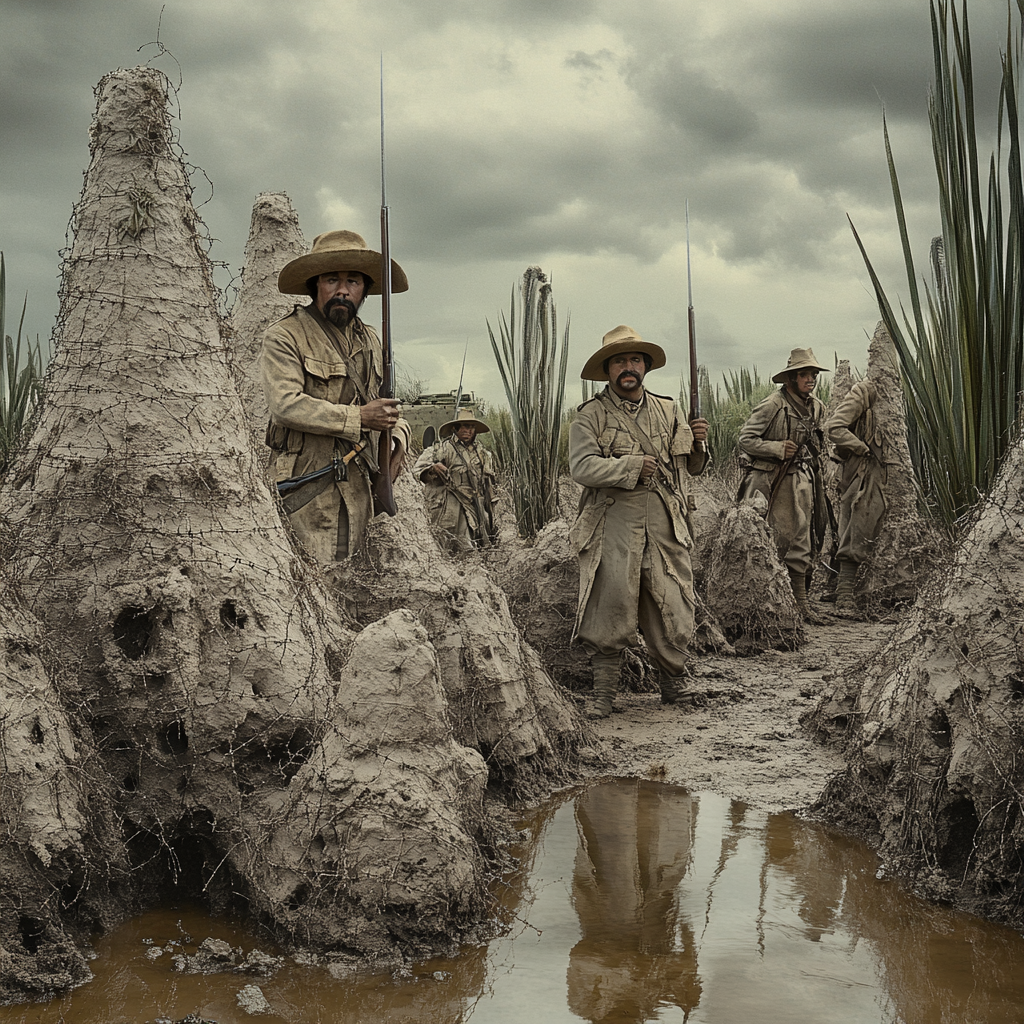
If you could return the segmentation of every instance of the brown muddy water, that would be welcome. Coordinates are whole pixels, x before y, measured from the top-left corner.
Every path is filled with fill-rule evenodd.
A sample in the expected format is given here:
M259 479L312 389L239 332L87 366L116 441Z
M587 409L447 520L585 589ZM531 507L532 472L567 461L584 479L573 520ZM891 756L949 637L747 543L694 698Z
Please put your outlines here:
M617 779L550 802L523 822L532 839L521 852L521 871L504 883L503 902L513 924L508 935L453 959L419 964L398 973L347 972L288 961L271 979L233 974L190 976L176 972L172 958L212 935L248 951L277 952L237 928L194 910L155 910L95 943L94 981L46 1005L0 1007L0 1024L107 1024L180 1019L190 1013L225 1024L245 1021L348 1024L427 1022L445 1024L678 1021L717 1022L988 1024L1024 1021L1024 939L1016 932L925 903L882 877L875 854L860 844L787 814L767 814L717 796L648 781ZM253 1017L239 1008L235 995L247 984L258 984L273 1012Z

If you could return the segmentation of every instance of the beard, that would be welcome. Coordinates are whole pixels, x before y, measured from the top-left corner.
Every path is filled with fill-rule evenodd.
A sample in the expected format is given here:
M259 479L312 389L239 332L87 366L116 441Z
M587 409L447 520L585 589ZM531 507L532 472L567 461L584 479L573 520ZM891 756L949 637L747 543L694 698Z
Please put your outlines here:
M358 311L351 300L336 297L329 300L324 309L324 316L343 331L356 317Z

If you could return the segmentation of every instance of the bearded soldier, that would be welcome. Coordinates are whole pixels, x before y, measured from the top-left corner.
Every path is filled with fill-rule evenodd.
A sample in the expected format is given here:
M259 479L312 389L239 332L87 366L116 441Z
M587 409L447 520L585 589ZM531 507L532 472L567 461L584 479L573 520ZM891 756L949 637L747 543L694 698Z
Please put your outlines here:
M397 400L378 397L382 370L382 347L377 333L357 316L366 295L381 293L382 259L355 231L330 231L315 238L311 252L289 262L279 275L278 289L285 294L308 295L311 300L272 325L264 335L261 359L265 393L270 414L266 440L273 452L272 471L276 482L293 481L333 465L336 469L293 488L283 501L299 541L321 562L346 558L361 548L373 512L372 481L378 472L390 473L393 479L401 470L409 441L409 427L400 418ZM384 430L394 431L390 465L377 467L378 436ZM402 269L392 260L392 291L405 292L409 285ZM343 460L355 450L357 454L345 464Z
M895 404L891 392L898 389L899 376L894 347L887 333L881 331L876 333L869 350L868 376L854 385L826 422L827 436L835 447L835 457L842 462L838 535L839 576L836 587L836 614L856 619L855 591L858 568L868 559L881 530L886 508L885 492L891 468L900 471L895 441L875 413L880 392L890 388L889 405Z
M739 493L740 499L750 498L758 491L767 501L767 519L781 560L787 567L794 596L803 619L814 624L826 622L810 607L807 591L814 558L821 549L828 516L819 462L823 444L822 420L825 406L813 394L818 372L828 372L816 362L812 349L792 349L786 368L771 378L782 387L757 405L739 432L738 446L750 459Z
M493 517L493 484L495 479L492 454L476 442L476 435L489 432L487 424L473 416L470 410L462 409L455 419L442 425L438 430L439 441L424 450L413 468L413 476L424 484L427 511L442 547L453 553L465 552L478 548L491 546L495 540Z
M571 540L580 562L580 595L574 635L589 652L594 675L593 717L608 717L618 685L621 653L636 642L638 627L660 671L661 701L674 704L682 689L695 608L690 552L692 537L689 522L689 475L701 473L709 459L701 444L707 437L707 421L698 418L688 425L672 399L645 390L645 374L666 364L665 353L659 346L644 341L634 329L621 325L604 336L600 349L586 362L581 378L607 382L608 387L580 407L570 430L569 460L571 477L584 488Z

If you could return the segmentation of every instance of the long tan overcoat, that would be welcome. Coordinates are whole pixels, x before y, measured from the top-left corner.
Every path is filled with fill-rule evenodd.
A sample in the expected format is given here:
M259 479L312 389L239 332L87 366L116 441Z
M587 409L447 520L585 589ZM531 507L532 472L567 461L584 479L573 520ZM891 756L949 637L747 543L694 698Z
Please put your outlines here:
M452 552L465 552L481 546L483 530L488 544L493 540L493 484L495 478L492 453L476 442L465 444L452 435L425 449L413 467L413 476L423 483L426 511L442 545ZM440 480L432 468L437 463L445 465L450 472L447 480ZM479 500L485 519L481 525L475 499Z
M840 559L861 563L866 561L879 534L886 509L885 490L889 465L899 464L887 449L883 432L878 431L873 406L876 399L876 388L870 380L858 381L828 419L826 431L843 466L840 478L839 543L838 555Z
M739 498L747 498L759 491L770 503L768 520L780 559L793 573L806 574L811 568L813 559L820 547L825 525L824 491L813 461L804 450L791 464L784 480L780 481L774 500L770 500L772 488L785 461L785 441L789 439L800 445L812 440L820 444L824 404L812 394L807 403L793 399L783 387L768 396L754 409L741 429L738 438L738 447L752 460L740 488Z
M342 332L311 306L300 306L268 328L263 339L261 366L270 420L266 440L272 451L272 477L275 482L307 474L331 464L335 452L343 456L360 440L368 441L366 453L350 461L346 480L333 483L288 517L299 540L320 562L346 558L361 547L373 509L370 465L375 465L379 434L361 430L359 381L369 401L379 396L383 352L376 332L357 318ZM408 450L410 428L401 420L393 432L397 444Z
M647 391L635 417L636 427L651 439L660 468L650 482L640 481L645 449L623 426L622 417L630 415L609 386L600 395L580 406L570 430L569 460L571 477L584 488L579 512L570 535L580 566L580 590L575 636L591 653L609 656L635 644L638 626L655 660L669 676L679 676L686 667L686 650L693 631L695 605L690 551L693 542L689 519L689 477L703 472L708 455L694 451L693 434L674 401Z

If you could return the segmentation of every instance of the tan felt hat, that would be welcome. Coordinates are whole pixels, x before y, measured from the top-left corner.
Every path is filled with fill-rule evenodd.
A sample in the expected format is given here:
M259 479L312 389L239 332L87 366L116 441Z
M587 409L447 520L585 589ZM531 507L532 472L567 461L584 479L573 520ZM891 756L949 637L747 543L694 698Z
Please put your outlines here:
M791 372L807 369L812 369L823 372L830 372L829 368L823 367L818 364L811 348L798 348L792 349L786 368L773 376L772 381L780 384L785 383L787 375Z
M438 431L439 438L444 439L452 435L460 426L472 426L477 434L490 432L490 428L482 421L475 418L470 409L460 409L455 419L442 424Z
M326 273L352 270L362 272L373 280L366 294L381 294L381 284L383 273L382 254L367 248L364 238L353 231L339 230L322 233L314 239L311 252L290 261L280 272L278 283L279 291L286 294L307 295L306 283L308 279ZM392 259L392 293L408 291L408 280L402 268Z
M651 370L665 366L666 360L665 351L659 346L652 343L644 342L637 331L625 325L621 325L604 335L601 348L589 358L580 374L582 380L607 381L609 377L607 371L602 367L605 361L616 355L632 352L638 352L649 355L652 360Z

